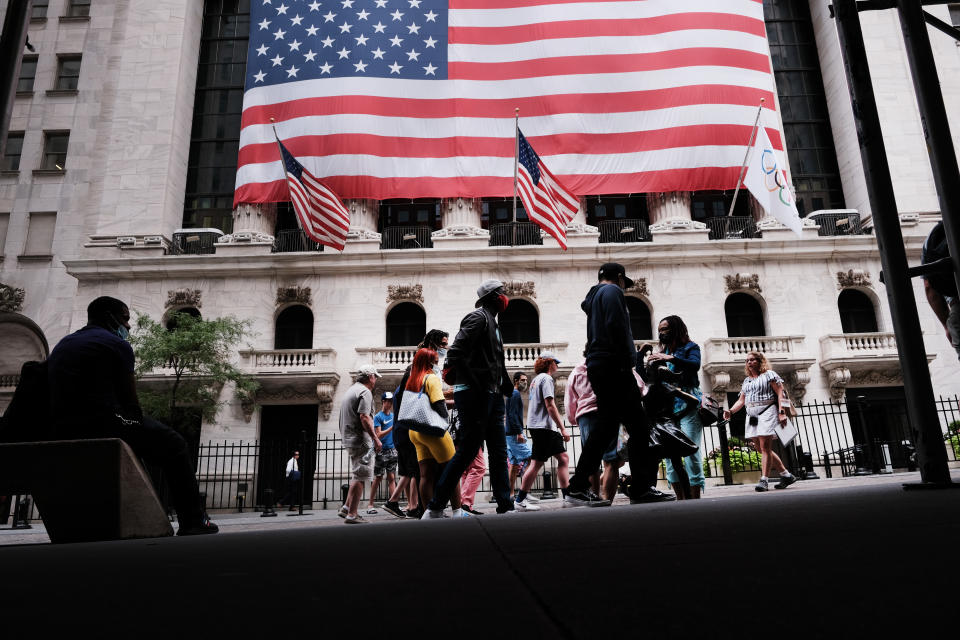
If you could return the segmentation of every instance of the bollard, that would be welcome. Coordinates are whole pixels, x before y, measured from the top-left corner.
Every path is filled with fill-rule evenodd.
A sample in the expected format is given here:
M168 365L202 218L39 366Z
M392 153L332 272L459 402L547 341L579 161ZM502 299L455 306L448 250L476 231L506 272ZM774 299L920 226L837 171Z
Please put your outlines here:
M341 501L342 505L346 504L347 497L349 489L349 484L345 483L341 485Z
M811 452L803 452L801 456L803 473L799 477L804 480L819 479L819 477L814 470L813 458Z
M724 479L724 485L728 486L736 484L733 480L732 470L729 453L729 443L727 433L727 427L730 420L724 420L717 423L721 457L722 474Z
M872 471L867 466L867 450L865 446L857 443L853 448L855 465L856 469L853 475L856 476L861 476L872 475Z
M890 447L888 443L881 443L881 453L883 458L884 464L883 468L881 472L885 474L892 474L893 472L892 459L890 451Z
M14 510L14 520L12 529L30 529L33 527L29 523L30 518L31 502L29 496L25 496L21 502L19 494L16 498L16 504Z
M242 514L243 510L245 501L245 497L247 489L247 483L242 482L237 484L237 494L236 498L237 502L238 512Z
M260 517L273 517L277 516L274 506L273 490L267 487L264 491L264 501L265 505Z
M824 463L824 467L826 478L832 478L832 470L830 464L830 460L828 452L822 452L822 458Z
M543 479L543 488L541 492L541 499L544 500L555 499L556 495L553 490L553 477L550 471L544 470L542 475Z

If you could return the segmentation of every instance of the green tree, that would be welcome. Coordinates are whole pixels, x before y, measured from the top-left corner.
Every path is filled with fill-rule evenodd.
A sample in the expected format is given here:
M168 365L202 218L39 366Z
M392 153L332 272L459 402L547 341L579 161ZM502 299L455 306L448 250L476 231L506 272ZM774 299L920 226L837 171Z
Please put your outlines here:
M130 339L137 358L136 372L138 379L157 370L170 370L169 382L138 386L138 394L144 413L166 422L178 430L191 441L199 441L199 427L195 418L199 416L208 421L214 418L218 409L223 403L218 400L224 383L233 383L240 402L252 402L258 383L231 364L231 357L237 345L250 335L250 321L237 319L231 316L206 321L185 313L174 313L169 320L170 329L146 315L139 315Z

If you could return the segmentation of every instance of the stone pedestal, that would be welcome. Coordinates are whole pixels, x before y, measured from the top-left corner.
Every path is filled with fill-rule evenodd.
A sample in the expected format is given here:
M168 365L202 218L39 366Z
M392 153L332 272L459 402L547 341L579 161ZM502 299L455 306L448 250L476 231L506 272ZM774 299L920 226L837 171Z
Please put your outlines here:
M649 193L647 199L647 205L652 238L654 243L668 243L672 244L707 241L709 237L709 231L704 223L692 221L690 192Z
M441 205L443 228L432 233L432 241L435 248L481 248L489 246L489 231L482 228L482 204L480 199L462 198L444 199Z
M568 247L581 246L596 246L599 241L599 232L598 228L587 224L586 211L586 201L582 197L579 202L579 206L578 211L574 218L566 227L567 241Z
M344 201L350 213L350 227L344 249L344 253L351 253L375 251L379 251L381 240L381 234L377 231L379 212L379 201L371 199L352 199Z
M273 234L276 224L277 208L275 203L249 204L245 203L237 206L233 213L234 231L219 238L214 252L218 255L236 256L241 255L259 255L272 253L274 238Z

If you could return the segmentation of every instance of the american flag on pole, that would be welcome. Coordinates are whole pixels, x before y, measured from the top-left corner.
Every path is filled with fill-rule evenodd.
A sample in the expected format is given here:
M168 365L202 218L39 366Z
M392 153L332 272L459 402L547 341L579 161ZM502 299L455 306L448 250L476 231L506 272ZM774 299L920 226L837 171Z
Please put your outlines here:
M344 198L472 197L513 195L514 109L520 110L529 139L561 182L578 195L734 188L760 99L766 99L761 122L781 157L782 144L761 0L251 0L251 20L235 202L265 202L286 200L283 168L272 147L271 116L291 152L314 174Z
M289 190L289 197L300 225L305 234L318 243L343 251L346 238L349 228L349 213L339 197L326 187L299 163L277 138L277 143L285 166L286 180Z
M517 134L518 154L518 170L517 175L518 191L529 219L555 238L561 247L566 251L566 225L572 221L579 208L579 202L576 196L568 191L549 171L527 141L523 133L518 130Z

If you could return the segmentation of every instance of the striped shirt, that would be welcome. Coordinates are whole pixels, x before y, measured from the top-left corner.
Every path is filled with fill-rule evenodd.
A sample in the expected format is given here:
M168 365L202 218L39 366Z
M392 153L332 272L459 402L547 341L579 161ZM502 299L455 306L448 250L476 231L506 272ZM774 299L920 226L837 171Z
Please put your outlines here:
M771 386L771 381L783 385L783 380L777 373L772 370L768 370L755 378L747 377L743 381L740 394L744 396L745 403L770 403L778 396Z

